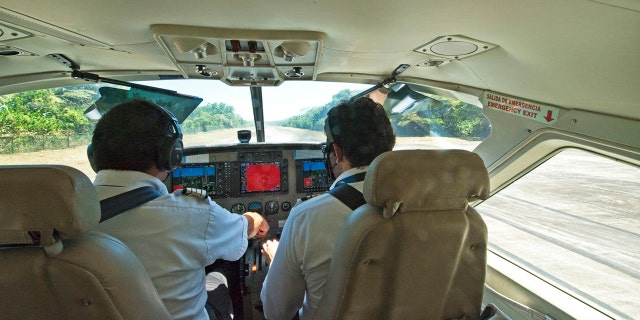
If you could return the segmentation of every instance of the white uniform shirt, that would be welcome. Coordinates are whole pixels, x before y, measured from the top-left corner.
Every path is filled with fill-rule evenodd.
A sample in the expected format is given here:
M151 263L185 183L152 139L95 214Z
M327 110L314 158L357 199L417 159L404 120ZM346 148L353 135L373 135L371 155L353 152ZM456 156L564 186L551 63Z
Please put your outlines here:
M298 204L292 209L283 229L277 251L264 281L261 293L265 317L270 320L290 320L299 309L300 320L308 320L313 318L322 295L327 278L334 246L342 226L352 210L332 195L327 193ZM366 172L367 167L349 169L341 174L332 185L331 190L339 182L358 173ZM362 193L363 182L348 183Z
M204 267L212 263L217 259L236 260L242 257L247 247L247 218L240 215L233 214L221 207L211 200L182 195L180 191L168 193L165 185L157 178L141 172L131 171L101 170L96 176L94 184L101 200L144 186L151 186L164 195L139 207L127 211L99 224L96 230L113 236L125 243L137 256L146 269L166 307L174 319L209 319L205 306L206 299Z

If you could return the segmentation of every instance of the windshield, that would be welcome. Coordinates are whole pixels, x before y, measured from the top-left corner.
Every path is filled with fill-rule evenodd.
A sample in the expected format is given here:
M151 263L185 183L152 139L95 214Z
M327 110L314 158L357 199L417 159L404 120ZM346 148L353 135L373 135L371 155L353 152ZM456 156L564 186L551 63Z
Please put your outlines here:
M238 131L247 130L252 134L249 143L320 143L326 140L323 130L325 116L330 108L372 87L367 84L318 82L288 82L276 87L261 87L259 92L262 99L257 103L251 87L232 87L218 81L196 80L141 81L136 84L174 91L177 98L158 98L153 94L141 92L139 88L130 88L106 83L90 84L30 91L0 96L0 164L64 164L78 168L91 178L95 176L86 159L86 148L90 141L93 128L99 117L117 102L109 99L127 99L139 97L152 99L178 116L183 130L185 147L239 144ZM381 102L388 113L397 137L396 149L461 149L472 150L490 134L491 129L479 106L425 92L418 93L420 88L412 85L400 85L382 94L372 93L374 100ZM263 128L264 141L260 141L257 130Z

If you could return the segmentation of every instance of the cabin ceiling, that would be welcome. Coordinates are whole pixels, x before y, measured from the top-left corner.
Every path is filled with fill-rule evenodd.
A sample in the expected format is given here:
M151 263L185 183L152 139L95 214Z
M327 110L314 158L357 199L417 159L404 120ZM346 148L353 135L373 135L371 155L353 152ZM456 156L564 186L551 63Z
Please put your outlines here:
M640 105L640 2L629 0L588 1L582 0L521 2L504 0L466 1L289 1L153 1L154 6L138 1L86 1L4 0L0 6L0 52L16 52L20 54L0 56L0 93L31 89L57 79L68 79L69 68L48 55L61 54L73 61L83 71L114 77L125 76L141 78L167 75L222 80L231 85L279 85L283 81L330 80L375 82L384 79L401 63L412 65L398 78L430 84L458 86L499 92L562 107L593 111L638 119ZM256 77L269 80L254 84L237 80L244 77L243 59L253 59L229 50L227 40L259 41L266 50L255 62L263 68ZM281 48L284 42L306 53L288 62ZM210 49L203 60L189 47L200 40ZM205 75L196 71L199 65L204 65ZM477 51L466 57L475 44ZM305 75L296 76L296 70Z

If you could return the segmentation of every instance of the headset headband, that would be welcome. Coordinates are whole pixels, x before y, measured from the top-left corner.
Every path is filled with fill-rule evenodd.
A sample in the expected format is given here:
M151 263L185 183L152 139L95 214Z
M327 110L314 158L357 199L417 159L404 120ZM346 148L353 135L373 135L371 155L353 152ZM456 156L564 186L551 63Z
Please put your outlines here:
M327 139L326 143L333 143L334 141L331 126L329 119L329 115L327 113L327 117L325 121L325 125L324 128Z
M177 119L170 111L154 103L151 103L155 108L164 114L171 119L171 124L174 130L175 131L171 133L172 136L176 136L176 135L181 138L182 138L183 135Z

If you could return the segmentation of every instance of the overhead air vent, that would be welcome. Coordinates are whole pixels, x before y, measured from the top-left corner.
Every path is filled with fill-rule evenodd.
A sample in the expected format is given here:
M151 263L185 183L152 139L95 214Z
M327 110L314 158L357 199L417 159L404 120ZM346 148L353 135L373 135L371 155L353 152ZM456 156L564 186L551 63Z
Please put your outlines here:
M453 36L441 36L413 50L414 51L442 58L443 59L431 59L422 63L422 66L438 66L444 64L438 61L454 60L458 60L482 53L494 48L498 46L493 44L458 35Z

